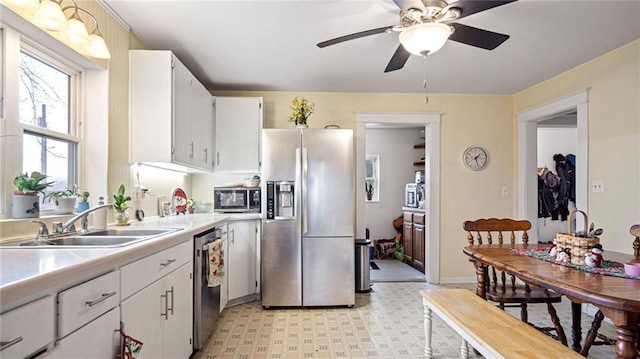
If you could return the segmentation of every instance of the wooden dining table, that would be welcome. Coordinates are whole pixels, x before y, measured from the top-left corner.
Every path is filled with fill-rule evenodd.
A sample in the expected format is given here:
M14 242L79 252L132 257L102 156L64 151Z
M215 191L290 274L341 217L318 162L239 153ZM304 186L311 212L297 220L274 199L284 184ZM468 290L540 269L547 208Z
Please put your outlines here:
M477 279L476 295L486 299L485 290L487 267L491 266L514 275L523 281L531 285L549 289L563 294L571 301L572 315L572 348L579 352L581 348L582 331L580 322L581 318L582 303L590 303L599 309L605 317L610 319L615 324L615 358L637 358L638 326L640 322L640 279L618 277L593 273L532 257L513 253L510 249L532 249L540 244L520 244L516 245L498 244L468 245L463 250L475 267ZM603 255L605 260L610 260L622 263L638 261L633 255L609 251L605 251Z

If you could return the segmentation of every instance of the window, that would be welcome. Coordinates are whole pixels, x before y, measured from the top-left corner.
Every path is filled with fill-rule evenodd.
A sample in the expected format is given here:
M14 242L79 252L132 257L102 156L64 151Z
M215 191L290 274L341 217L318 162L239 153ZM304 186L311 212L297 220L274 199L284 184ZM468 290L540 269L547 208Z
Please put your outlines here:
M367 154L365 158L365 190L367 197L367 201L379 201L380 186L379 181L379 155L371 155Z
M80 141L76 133L75 118L76 94L78 90L77 82L79 72L37 51L23 48L19 53L18 118L23 127L22 172L38 171L49 176L48 181L56 182L48 191L64 190L78 183L78 148ZM44 209L49 204L43 203Z

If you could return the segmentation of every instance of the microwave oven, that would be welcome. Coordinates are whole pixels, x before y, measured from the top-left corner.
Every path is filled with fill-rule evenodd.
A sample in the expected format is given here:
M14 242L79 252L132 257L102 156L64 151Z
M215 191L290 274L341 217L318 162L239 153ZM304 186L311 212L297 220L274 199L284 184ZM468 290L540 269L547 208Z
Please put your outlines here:
M259 213L261 209L261 191L260 187L214 187L214 200L213 202L214 212L221 213Z

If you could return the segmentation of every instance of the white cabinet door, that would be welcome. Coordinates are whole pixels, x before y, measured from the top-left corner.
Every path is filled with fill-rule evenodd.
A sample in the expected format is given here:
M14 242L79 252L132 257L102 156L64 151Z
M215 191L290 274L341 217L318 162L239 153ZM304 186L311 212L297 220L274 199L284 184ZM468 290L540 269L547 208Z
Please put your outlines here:
M261 136L263 112L261 97L215 97L215 136L214 143L216 150L216 154L214 170L220 172L233 172L256 173L260 171L261 150Z
M193 165L194 150L194 140L192 136L192 123L191 119L192 103L192 89L194 77L182 63L174 56L173 81L173 105L174 103L173 132L174 162L189 165Z
M213 133L212 126L213 111L209 106L213 101L213 97L175 55L169 51L149 50L130 50L130 162L150 163L156 166L187 171L194 169L212 171L213 163Z
M191 355L193 346L193 299L192 295L193 291L192 263L188 263L167 276L164 280L165 291L169 297L167 299L168 305L167 309L168 315L164 321L164 358L182 358L187 359Z
M213 142L213 123L214 119L213 98L209 91L199 82L195 81L192 88L192 98L193 102L192 109L192 134L195 143L194 164L199 167L211 170L213 169L213 159L214 155Z
M142 342L143 346L138 357L140 359L156 359L164 357L164 347L163 343L164 339L163 323L165 319L160 315L166 312L165 301L163 297L161 297L164 293L164 281L162 278L121 303L121 313L124 333Z
M142 342L143 346L138 358L142 359L147 358L188 358L192 354L193 342L193 279L192 275L193 263L190 261L179 268L130 297L121 303L122 320L126 334Z
M227 266L228 264L229 301L248 296L256 293L257 287L256 267L257 259L257 240L259 220L249 220L245 221L235 221L229 223L228 254Z
M120 354L120 336L119 332L120 316L120 308L116 307L91 322L63 339L57 342L55 347L50 354L46 355L46 359L83 359L87 358L98 359L111 359Z

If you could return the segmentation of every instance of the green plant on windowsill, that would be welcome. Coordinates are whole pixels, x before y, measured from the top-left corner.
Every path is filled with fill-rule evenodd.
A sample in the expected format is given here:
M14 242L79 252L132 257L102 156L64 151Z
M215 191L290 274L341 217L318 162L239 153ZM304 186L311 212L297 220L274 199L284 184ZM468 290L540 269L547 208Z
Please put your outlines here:
M125 195L125 187L122 183L118 189L116 194L113 196L114 200L114 202L113 207L116 211L121 212L125 211L128 207L127 203L125 203L133 199L129 196Z
M59 199L67 197L68 198L75 197L79 196L78 192L78 188L76 184L72 186L63 190L50 192L45 195L44 198L48 198L50 202L54 201L56 205L59 205Z
M13 183L18 190L14 192L20 192L24 194L31 193L40 193L44 194L44 190L49 187L56 182L43 182L48 176L44 175L37 171L33 171L30 176L27 171L25 174L19 174L14 178Z

